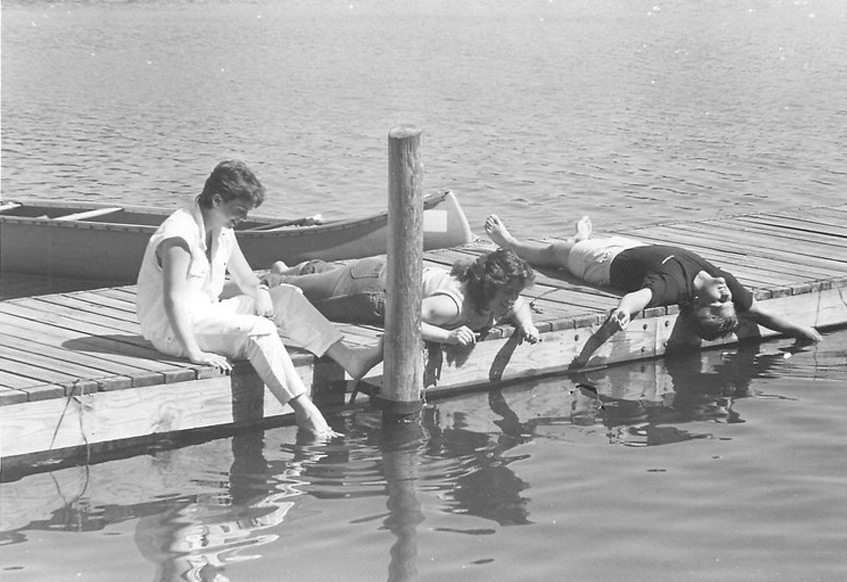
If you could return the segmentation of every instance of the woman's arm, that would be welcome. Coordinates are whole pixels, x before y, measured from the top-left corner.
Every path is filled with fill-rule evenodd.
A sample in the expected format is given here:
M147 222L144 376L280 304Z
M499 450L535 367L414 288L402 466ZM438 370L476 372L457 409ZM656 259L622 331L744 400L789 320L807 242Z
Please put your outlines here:
M199 346L191 330L191 324L188 307L187 279L191 256L186 243L180 239L170 239L162 242L158 249L163 271L163 284L164 306L168 318L177 340L183 348L191 362L197 364L212 365L225 372L231 371L232 367L226 358L218 354L204 352Z
M618 305L597 331L588 338L581 351L570 364L571 368L577 369L586 365L592 355L611 337L616 333L626 328L632 316L644 310L652 298L652 291L646 288L624 295Z
M540 339L540 335L538 330L534 324L532 317L531 309L528 302L520 295L515 302L507 317L522 333L524 338L531 344L537 343Z
M800 326L793 323L764 309L754 300L749 310L741 315L748 317L756 323L764 327L801 340L805 340L815 342L821 341L822 337L819 332L812 327Z
M261 284L242 252L236 240L231 254L228 266L229 273L242 292L252 297L254 301L257 314L261 316L272 316L274 311L273 301L267 288Z
M461 326L455 329L449 330L442 327L456 320L460 313L459 307L453 299L446 295L436 295L422 299L421 311L421 335L424 340L433 342L467 346L475 343L476 339L474 332L466 326Z
M614 331L619 331L625 328L628 324L633 316L643 311L650 302L653 296L652 291L647 288L626 294L622 297L617 307L612 314L611 321L614 327Z

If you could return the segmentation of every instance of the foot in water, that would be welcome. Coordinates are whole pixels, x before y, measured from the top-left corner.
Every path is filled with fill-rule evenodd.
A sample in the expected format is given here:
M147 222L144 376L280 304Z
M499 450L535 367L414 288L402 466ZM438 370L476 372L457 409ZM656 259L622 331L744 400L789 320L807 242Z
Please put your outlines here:
M515 240L501 220L497 215L492 214L487 217L484 227L487 234L492 241L503 248L512 248L515 243Z

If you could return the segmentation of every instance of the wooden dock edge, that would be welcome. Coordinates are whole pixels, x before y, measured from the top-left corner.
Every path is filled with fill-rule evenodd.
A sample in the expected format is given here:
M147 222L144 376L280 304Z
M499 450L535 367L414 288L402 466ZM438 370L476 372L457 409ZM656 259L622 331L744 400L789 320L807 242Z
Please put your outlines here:
M0 406L0 447L2 480L26 467L97 456L129 445L138 446L193 431L208 429L238 430L274 422L291 422L291 410L278 404L246 362L229 375L120 390L73 394L60 398ZM542 330L542 341L534 345L522 343L509 327L497 329L469 350L448 346L428 346L425 370L426 396L442 398L465 391L484 390L499 384L569 371L570 364L602 324L602 316L575 322L572 327ZM653 310L632 321L625 333L617 333L591 356L583 369L596 369L624 362L657 358L674 348L673 338L677 319L676 309ZM824 329L847 326L847 277L806 289L800 289L761 301L770 311L802 324ZM345 407L346 395L342 369L327 359L298 358L298 367L317 404L325 411ZM774 336L773 332L752 324L739 329L738 335L698 346L705 349ZM381 365L365 381L378 387L381 382Z

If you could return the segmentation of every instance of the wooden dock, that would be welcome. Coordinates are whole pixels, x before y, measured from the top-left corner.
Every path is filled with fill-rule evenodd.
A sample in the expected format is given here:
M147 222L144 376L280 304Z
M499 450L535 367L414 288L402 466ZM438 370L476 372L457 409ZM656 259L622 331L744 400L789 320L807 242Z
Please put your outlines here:
M125 286L0 301L0 451L4 476L32 463L73 459L92 454L113 454L163 438L288 421L289 410L272 397L246 362L239 363L231 376L161 355L140 334L134 311L135 286ZM682 222L615 231L603 229L598 235L619 234L651 242L685 246L734 274L767 308L796 322L821 329L847 325L847 204L839 206L737 216L698 222ZM587 286L558 271L539 271L535 286L527 292L543 341L535 345L521 344L510 326L493 328L472 348L427 345L425 352L425 380L428 398L566 370L584 350L620 297L614 291ZM584 367L595 368L627 361L660 357L676 344L676 307L650 309L594 352ZM327 411L350 404L342 370L332 362L293 349L293 359L319 406ZM457 259L471 257L494 247L485 240L462 247L425 253L426 262L448 267ZM374 327L341 325L348 343L371 345L382 330ZM728 340L702 343L706 347L773 334L752 324ZM378 366L366 380L378 388L382 369Z

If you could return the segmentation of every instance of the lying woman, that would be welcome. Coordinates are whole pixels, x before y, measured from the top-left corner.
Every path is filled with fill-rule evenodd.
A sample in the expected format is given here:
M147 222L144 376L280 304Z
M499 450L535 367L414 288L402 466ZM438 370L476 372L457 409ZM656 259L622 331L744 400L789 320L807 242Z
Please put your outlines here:
M625 292L611 319L617 331L624 329L634 315L649 307L679 305L680 316L701 339L712 340L728 335L737 328L739 314L761 326L804 341L818 342L822 337L813 327L797 324L769 311L756 302L751 292L742 286L734 276L689 250L674 246L649 244L621 237L592 238L593 228L590 218L584 217L577 222L574 235L568 239L551 242L538 242L514 238L497 215L490 215L485 222L486 234L500 247L510 249L533 265L559 268L593 285L610 286Z
M510 250L499 249L482 255L473 261L457 261L450 271L435 267L424 267L422 279L422 339L433 342L467 346L476 342L475 332L488 328L501 321L511 321L531 344L539 340L539 332L533 323L529 305L519 294L534 283L534 272L527 263ZM378 325L384 325L386 293L386 257L374 257L343 264L333 264L320 261L311 261L290 268L281 261L275 264L265 278L265 283L272 287L281 284L290 284L302 289L305 296L324 316L333 321Z

